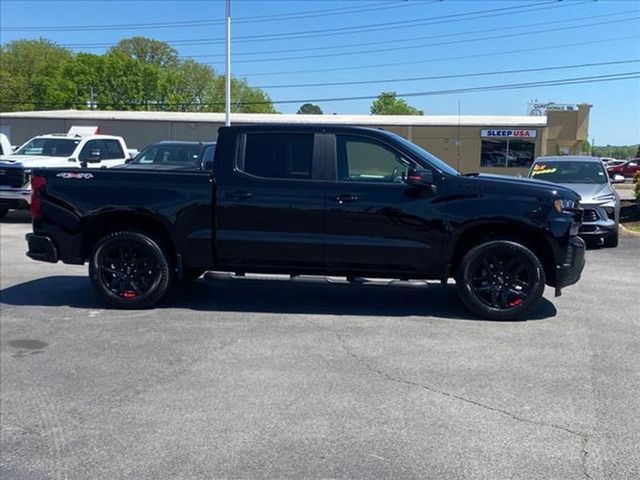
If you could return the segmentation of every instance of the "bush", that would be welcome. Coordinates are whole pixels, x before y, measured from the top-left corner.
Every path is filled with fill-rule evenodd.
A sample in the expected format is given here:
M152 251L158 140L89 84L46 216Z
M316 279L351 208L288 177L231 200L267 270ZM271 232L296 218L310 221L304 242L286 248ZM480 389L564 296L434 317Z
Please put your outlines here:
M634 191L635 197L637 201L640 201L640 172L636 172L634 176Z

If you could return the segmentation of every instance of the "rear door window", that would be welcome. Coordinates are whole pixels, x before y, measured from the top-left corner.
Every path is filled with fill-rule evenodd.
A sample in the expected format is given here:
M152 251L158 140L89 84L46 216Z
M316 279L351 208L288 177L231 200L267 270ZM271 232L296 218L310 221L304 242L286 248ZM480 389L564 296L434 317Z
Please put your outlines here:
M243 163L240 167L245 173L259 177L285 179L312 179L312 174L314 139L314 133L284 133L280 134L268 133L250 133L246 135Z

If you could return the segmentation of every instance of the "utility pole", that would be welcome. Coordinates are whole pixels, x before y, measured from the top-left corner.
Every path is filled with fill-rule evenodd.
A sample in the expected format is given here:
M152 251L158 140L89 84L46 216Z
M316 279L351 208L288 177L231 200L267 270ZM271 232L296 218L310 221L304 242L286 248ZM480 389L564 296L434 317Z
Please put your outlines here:
M230 126L231 94L231 0L225 0L226 31L226 62L225 85L225 126Z

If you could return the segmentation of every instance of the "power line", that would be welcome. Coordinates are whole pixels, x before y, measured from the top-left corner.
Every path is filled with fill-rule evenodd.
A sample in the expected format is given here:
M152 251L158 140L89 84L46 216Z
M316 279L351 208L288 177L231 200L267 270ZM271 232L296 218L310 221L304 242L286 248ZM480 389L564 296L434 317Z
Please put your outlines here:
M450 33L420 37L415 37L392 40L374 41L344 44L328 46L318 46L301 48L257 51L251 52L238 52L234 53L234 57L251 55L270 55L275 53L316 52L322 50L329 50L340 49L364 46L383 45L395 44L414 41L442 38L480 33L495 32L497 28L493 27L492 28L454 33ZM618 12L602 15L602 14L549 21L500 27L500 31L517 29L544 25L548 25L586 20L607 18L617 16L638 13L637 9ZM187 55L180 58L199 58L224 57L224 54L196 54L192 55Z
M29 26L5 27L1 29L7 32L20 32L43 31L59 32L82 31L101 31L137 29L145 29L197 27L224 25L224 20L216 19L201 19L170 22L159 22L114 24L98 26L82 26L74 25L52 26ZM378 5L365 7L359 6L327 9L304 12L241 17L234 18L234 23L254 23L269 20L282 21L338 14L342 15L417 6L426 4L422 2L408 2L401 0L385 2ZM439 0L431 0L425 3L433 3Z
M393 29L412 28L427 25L473 20L489 17L494 17L496 12L505 12L502 16L514 15L553 8L561 8L589 2L590 0L579 2L561 3L557 0L552 0L528 5L476 11L464 13L443 15L434 17L424 17L419 19L388 22L330 29L296 32L280 33L265 35L256 35L238 36L233 39L234 44L253 42L261 42L279 40L286 40L365 33ZM224 37L172 40L165 42L173 46L208 45L224 43ZM106 48L114 45L110 43L99 42L101 43L88 43L60 44L60 46L71 48ZM528 8L532 6L539 8Z
M378 64L372 64L347 67L337 67L317 69L281 71L277 72L255 72L238 74L239 77L262 76L268 76L330 72L341 72L353 70L362 70L367 69L411 65L429 62L431 63L435 62L494 56L498 56L515 53L523 53L542 50L551 50L559 48L597 44L637 38L640 38L640 35L632 35L630 36L616 37L608 39L585 41L563 44L556 44L548 46L526 48L506 51L502 50L497 52L477 53L459 56L450 56L398 62Z
M402 51L419 48L450 45L499 39L516 37L526 35L534 35L553 32L587 28L597 26L640 20L640 17L629 17L631 18L620 19L576 25L568 27L566 26L548 29L521 32L488 36L482 37L456 40L444 42L418 44L418 45L371 49L352 52L344 52L314 55L313 59L324 58L330 58L373 53L380 53L396 51ZM254 63L284 61L304 59L308 59L310 55L300 56L276 57L259 59L237 60L233 63ZM216 65L221 62L204 62L207 64Z
M585 84L636 79L640 79L640 71L613 74L583 77L564 78L535 82L489 85L451 89L414 92L395 94L399 98L443 95L492 91L498 91L533 88L549 86L560 86L578 84ZM333 102L357 100L369 100L378 98L378 95L364 95L362 96L292 99L265 101L234 102L235 106L254 105L285 104L319 102ZM182 103L158 103L153 106L168 107L180 107L185 108L190 106L207 107L224 105L224 102L208 102L204 103L194 102L184 102ZM84 104L83 102L44 102L22 101L2 101L0 104L22 104L29 103L41 106L70 106ZM148 102L123 102L119 103L101 103L100 106L113 107L129 106L142 107L149 106Z
M366 85L384 83L417 81L450 79L457 78L466 78L509 74L538 72L547 71L604 66L627 64L640 62L640 59L632 59L628 60L623 60L593 63L542 67L534 68L483 72L456 74L434 76L399 78L375 80L369 80L338 82L313 83L301 84L291 84L259 85L252 88L262 89L293 88L323 87L332 86Z

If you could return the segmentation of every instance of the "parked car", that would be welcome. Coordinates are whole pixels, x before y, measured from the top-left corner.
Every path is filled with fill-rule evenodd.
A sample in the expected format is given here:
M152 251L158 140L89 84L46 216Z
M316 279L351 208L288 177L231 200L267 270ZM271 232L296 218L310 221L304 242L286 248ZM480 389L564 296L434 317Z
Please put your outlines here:
M78 173L69 169L37 170L33 178L33 233L28 235L28 256L36 260L89 265L91 283L104 301L121 308L149 307L161 299L174 280L196 278L206 270L272 273L445 280L454 276L461 300L473 313L495 319L521 318L539 303L546 283L560 295L562 288L578 282L584 265L584 243L577 235L580 224L579 196L568 188L544 182L502 176L464 175L413 143L384 130L328 125L257 125L220 128L212 172L105 169Z
M4 217L10 209L20 209L29 208L31 189L29 180L32 169L60 167L67 169L72 168L94 168L107 167L123 164L129 157L126 143L122 137L89 133L97 131L97 127L72 127L67 134L51 134L34 137L22 146L15 153L0 156L0 218Z
M611 184L624 182L624 178L619 175L610 178L605 169L601 160L596 157L574 156L551 156L547 157L538 157L533 164L529 172L529 177L556 183L573 190L581 196L580 204L583 209L583 222L578 233L585 239L597 241L607 247L616 247L618 243L618 232L620 213L620 197Z
M613 167L625 164L628 161L624 160L621 160L613 159L605 162L605 168Z
M640 158L634 158L622 164L623 165L611 166L612 167L607 166L607 170L609 175L613 175L618 174L627 177L631 178L638 172L640 172Z
M215 149L215 142L209 142L205 143L199 142L173 141L163 141L149 145L146 147L131 160L126 162L121 168L147 169L186 170L211 170L213 166L213 160Z

